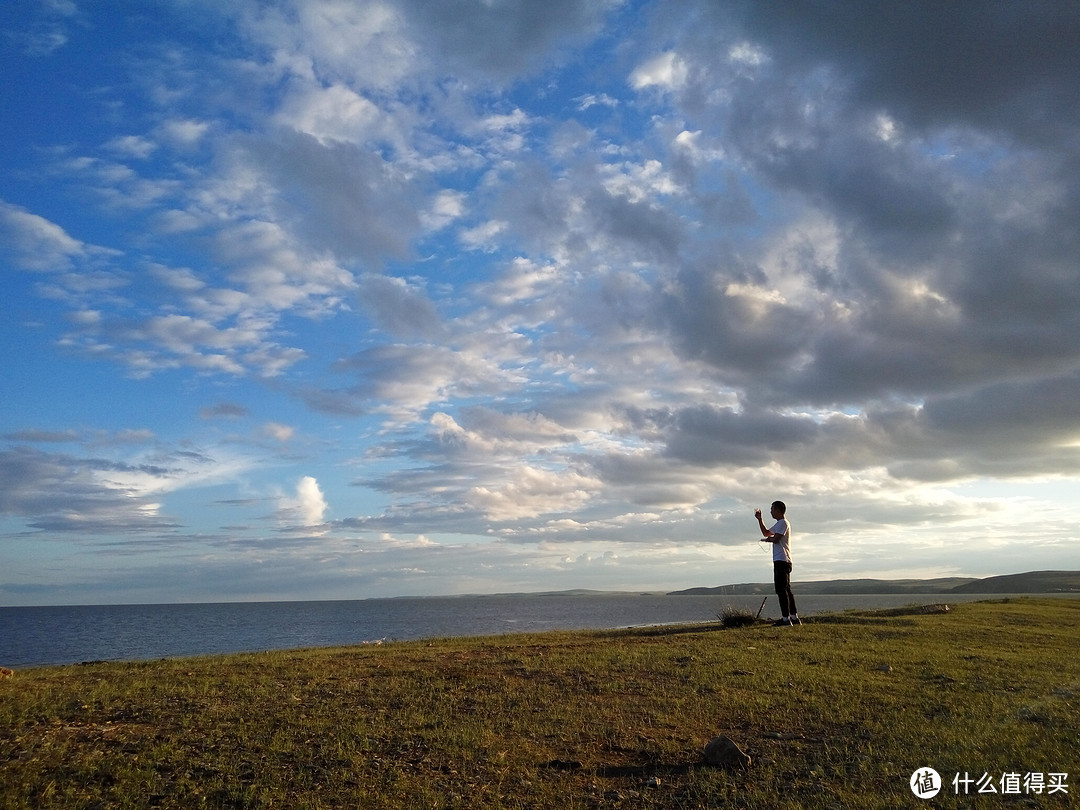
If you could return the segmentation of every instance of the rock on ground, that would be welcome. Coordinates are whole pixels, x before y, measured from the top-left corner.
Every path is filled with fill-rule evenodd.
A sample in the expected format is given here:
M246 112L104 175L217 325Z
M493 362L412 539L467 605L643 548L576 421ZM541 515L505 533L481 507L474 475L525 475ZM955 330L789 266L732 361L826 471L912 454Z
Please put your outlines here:
M735 742L726 736L719 736L708 742L703 750L705 764L721 767L736 768L747 768L751 763L751 757L741 750Z

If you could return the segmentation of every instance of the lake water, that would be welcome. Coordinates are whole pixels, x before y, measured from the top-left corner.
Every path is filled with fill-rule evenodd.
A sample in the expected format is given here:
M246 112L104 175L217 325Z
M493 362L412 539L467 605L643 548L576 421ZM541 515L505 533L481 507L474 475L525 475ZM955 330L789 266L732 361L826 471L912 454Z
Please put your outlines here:
M712 621L726 605L757 611L763 596L690 596L602 594L556 595L469 596L331 601L99 606L0 607L0 666L18 668L99 660L137 660L321 646L346 646L372 642L444 637L479 636L560 629L601 629ZM912 594L892 595L797 595L801 616L858 608L875 608L996 598L1001 596ZM778 615L776 596L770 596L762 617Z

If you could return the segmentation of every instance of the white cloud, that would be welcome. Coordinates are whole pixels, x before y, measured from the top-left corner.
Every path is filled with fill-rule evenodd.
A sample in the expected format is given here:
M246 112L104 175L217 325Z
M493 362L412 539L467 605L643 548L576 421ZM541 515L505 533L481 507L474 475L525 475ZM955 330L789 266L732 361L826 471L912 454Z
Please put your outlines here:
M421 221L428 230L437 231L448 226L465 214L467 195L463 192L445 189L437 193L431 203L429 210L421 215Z
M516 257L494 281L478 287L478 292L495 307L504 307L546 296L553 296L557 294L558 287L566 281L565 276L556 265L538 265L532 261L523 257Z
M702 136L702 131L698 130L691 132L683 129L675 138L674 142L675 146L684 151L696 161L717 161L724 160L726 156L724 150L717 145L703 146L702 142L706 140Z
M619 106L619 100L604 93L593 94L589 93L573 99L578 105L578 110L583 112L594 106L602 106L612 108Z
M210 129L210 124L205 121L179 118L164 121L160 126L160 132L161 138L175 146L183 148L189 148L201 141Z
M603 187L610 194L624 197L634 204L654 200L659 196L677 194L681 189L670 174L664 170L662 162L656 160L649 160L642 164L605 165Z
M499 220L490 220L472 228L466 229L460 232L459 239L467 248L474 250L494 250L497 243L495 238L507 229L509 223Z
M686 82L688 75L688 66L678 53L673 51L669 51L655 56L641 64L632 71L629 78L630 85L636 90L641 90L653 86L668 90L678 89Z
M520 520L558 512L573 512L582 508L600 487L600 481L573 471L546 470L530 466L522 466L515 470L509 480L497 487L479 486L471 488L466 495L467 501L490 519L496 521Z
M5 27L5 38L19 45L26 55L33 58L47 58L70 42L70 25L78 19L78 8L74 3L67 0L48 0L44 2L28 4L26 8L10 15Z
M73 261L87 255L89 248L82 242L72 237L60 226L19 206L0 202L0 233L6 250L12 254L14 259L22 269L52 271L68 269L73 266Z
M517 388L522 376L514 369L503 369L498 352L484 353L489 346L481 340L475 348L463 347L457 350L448 346L431 345L384 344L341 359L335 367L338 372L355 376L356 385L343 389L310 393L308 401L314 407L333 413L381 413L392 422L414 422L425 408L450 399L501 395Z
M312 526L322 523L328 506L315 478L310 476L304 476L297 485L297 500L300 513L305 525Z
M731 46L728 52L728 58L731 63L744 65L754 67L760 66L768 61L768 55L761 47L750 42L742 41Z
M127 157L141 160L149 157L158 148L156 144L144 137L132 135L114 137L105 144L105 149L114 153L121 157Z
M277 115L277 121L313 136L321 142L336 140L355 143L363 143L378 133L377 129L382 119L382 114L376 105L347 87L337 84L324 88L304 88L295 92L290 98L286 99Z
M326 535L326 530L323 526L325 515L329 508L316 478L309 476L303 476L298 481L293 495L280 494L277 498L278 508L275 516L285 529L292 531L300 531L311 537L320 537Z
M271 438L281 442L288 442L293 436L296 430L292 426L286 425L276 422L269 422L264 425L263 430L264 434Z

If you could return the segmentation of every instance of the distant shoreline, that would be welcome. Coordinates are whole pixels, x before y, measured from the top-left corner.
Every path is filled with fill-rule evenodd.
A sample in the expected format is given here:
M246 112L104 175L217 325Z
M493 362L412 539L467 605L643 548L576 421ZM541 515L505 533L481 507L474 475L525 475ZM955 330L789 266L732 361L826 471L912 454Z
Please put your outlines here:
M980 578L954 577L947 578L890 580L864 579L794 582L792 586L798 593L828 595L882 594L1025 594L1080 593L1080 571L1036 571L1032 572ZM671 592L667 595L767 595L773 592L773 583L742 583L712 587L697 587Z
M978 578L966 577L949 577L929 579L845 579L792 582L796 592L808 595L946 595L953 594L976 595L1044 595L1051 594L1080 595L1080 571L1052 570ZM257 604L284 604L405 601L435 599L488 599L503 598L639 596L644 597L677 596L766 596L775 592L772 582L758 582L693 587L679 590L623 590L573 589L537 591L381 596L332 599L242 600L199 602L57 604L47 605L0 605L0 611L8 610L95 607L144 607Z

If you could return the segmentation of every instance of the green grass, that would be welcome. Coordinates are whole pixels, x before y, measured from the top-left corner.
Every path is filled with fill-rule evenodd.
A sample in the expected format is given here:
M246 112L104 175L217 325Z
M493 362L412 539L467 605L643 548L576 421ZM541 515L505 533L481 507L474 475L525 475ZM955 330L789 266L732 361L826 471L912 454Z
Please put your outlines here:
M1068 772L1069 795L955 798L949 784L933 806L1066 807L1080 791L1077 745L1080 722L1080 600L1026 599L957 605L947 615L848 613L812 620L797 628L699 626L434 640L373 646L23 670L0 683L0 808L409 808L842 808L931 806L915 799L907 784L914 769L931 765L950 782L954 773ZM702 746L720 733L733 738L755 760L747 771L729 771L701 765Z

